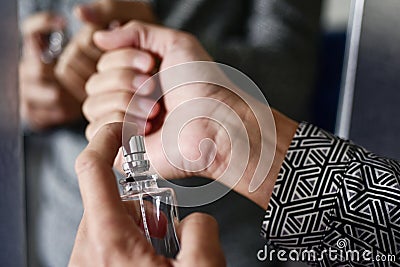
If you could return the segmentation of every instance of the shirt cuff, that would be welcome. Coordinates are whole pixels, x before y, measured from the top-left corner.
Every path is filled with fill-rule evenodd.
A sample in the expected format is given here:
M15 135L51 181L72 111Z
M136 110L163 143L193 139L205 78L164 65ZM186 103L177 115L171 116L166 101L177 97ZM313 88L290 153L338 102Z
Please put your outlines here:
M301 123L298 128L289 148L277 179L262 226L262 236L268 240L271 246L300 252L309 251L315 252L316 257L313 261L318 261L318 266L329 266L334 265L341 266L345 263L352 266L352 262L366 266L376 266L377 261L382 261L382 255L387 261L382 266L387 266L400 256L400 162L379 156L347 141L341 139L311 124Z
M261 235L268 240L270 245L281 248L299 250L307 249L318 250L323 239L327 232L329 219L334 209L335 202L341 183L341 178L346 169L349 159L349 143L313 125L303 122L299 126L287 152L279 174L263 221Z

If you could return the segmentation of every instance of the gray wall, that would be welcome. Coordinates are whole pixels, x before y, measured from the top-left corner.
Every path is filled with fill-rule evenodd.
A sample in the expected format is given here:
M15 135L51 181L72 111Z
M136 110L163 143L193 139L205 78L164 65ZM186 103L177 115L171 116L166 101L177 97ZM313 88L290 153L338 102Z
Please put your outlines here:
M352 30L351 41L348 45L348 54L346 75L342 90L341 108L339 110L339 118L337 126L338 134L343 137L347 138L382 156L400 159L400 144L399 140L400 132L400 74L400 52L399 48L400 36L400 15L400 0L354 0L355 15L352 21Z
M380 155L391 157L400 160L400 144L399 140L400 132L400 51L399 47L400 39L400 1L396 0L366 0L364 10L358 55L358 62L355 82L353 107L351 119L351 126L349 136L353 141Z
M0 266L26 266L25 233L25 208L24 186L22 174L22 170L21 137L19 129L18 102L17 77L18 77L18 55L19 51L18 42L17 11L17 1L2 1L0 4L0 76Z

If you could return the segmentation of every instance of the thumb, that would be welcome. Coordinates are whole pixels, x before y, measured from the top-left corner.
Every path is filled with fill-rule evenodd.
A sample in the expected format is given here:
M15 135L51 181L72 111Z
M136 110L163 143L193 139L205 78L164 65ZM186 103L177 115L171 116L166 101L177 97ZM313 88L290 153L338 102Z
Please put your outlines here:
M117 28L111 31L99 31L94 34L94 41L97 46L105 50L112 50L127 47L134 47L149 51L162 57L166 52L174 43L177 39L181 39L181 35L186 34L174 30L159 26L136 21L133 21L121 27Z
M74 14L78 19L84 23L90 24L98 26L102 26L103 22L102 22L100 6L98 2L93 2L93 3L77 5L74 9Z
M91 24L98 27L105 28L113 21L117 21L120 23L125 23L130 20L133 19L150 22L154 22L155 20L154 15L150 6L150 5L143 2L122 1L118 0L101 0L93 2L86 4L82 4L75 7L74 12L76 17L80 20L85 23Z
M181 246L181 250L177 257L178 261L183 262L185 266L226 266L225 257L220 243L218 225L215 219L206 214L198 213L192 213L179 223L177 229L177 233L180 238Z

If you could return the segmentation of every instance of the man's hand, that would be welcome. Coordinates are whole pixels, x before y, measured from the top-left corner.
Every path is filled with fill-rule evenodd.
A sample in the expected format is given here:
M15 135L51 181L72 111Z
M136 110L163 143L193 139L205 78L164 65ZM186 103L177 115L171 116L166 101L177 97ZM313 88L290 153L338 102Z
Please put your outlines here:
M33 130L41 130L62 124L74 122L78 118L82 117L80 106L82 105L75 97L68 92L64 90L55 77L53 69L54 63L45 64L42 60L42 54L47 44L44 37L53 31L62 30L65 26L65 22L63 18L47 12L43 12L34 15L26 19L22 25L23 51L20 63L19 81L20 85L20 105L22 118Z
M177 232L181 245L181 249L176 259L168 259L156 254L151 246L143 235L132 217L135 213L128 213L120 198L112 169L113 162L121 143L122 123L108 124L101 128L78 158L75 165L84 206L84 214L78 231L69 266L161 266L193 266L216 267L225 266L225 259L219 242L217 222L211 217L204 214L192 214L187 217L178 225Z
M154 89L151 85L145 87L145 90L139 90L132 103L130 101L140 85L148 76L142 76L137 74L138 64L138 54L143 59L139 62L143 65L141 70L150 70L154 64L151 54L161 58L160 72L175 65L196 60L210 61L211 57L207 54L198 41L190 34L139 22L133 22L111 32L101 32L94 36L95 43L102 49L107 51L102 57L98 65L98 73L91 77L86 86L88 97L83 106L83 112L90 123L86 132L89 140L99 128L106 123L118 121L122 121L125 115L128 121L138 124L140 129L145 125L146 141L149 153L153 151L152 158L152 164L159 170L163 170L162 177L177 178L186 176L189 174L173 167L161 153L154 151L163 151L161 143L161 130L157 125L173 110L182 103L197 97L222 98L236 101L233 95L217 86L192 85L174 90L163 97L162 102L154 103L154 99L150 95ZM198 146L201 140L208 138L215 141L216 137L227 136L220 133L220 128L206 120L197 120L196 122L187 126L183 132L180 144L182 154L191 159L199 157ZM226 158L219 157L213 166L219 169L220 165L225 165ZM211 112L219 112L216 110L210 109ZM208 131L202 130L208 127ZM209 177L210 173L205 173ZM223 149L227 148L217 147Z
M123 121L136 122L140 126L145 125L147 151L153 167L166 179L186 177L198 175L215 179L234 189L262 207L266 208L281 165L296 128L297 124L273 109L273 119L269 107L247 95L229 81L221 70L213 64L198 68L196 64L181 65L196 61L212 61L210 57L194 36L186 33L154 25L133 21L115 30L99 32L94 35L94 42L106 52L99 62L97 74L91 77L86 87L89 96L82 109L90 124L85 132L89 140L104 123ZM147 85L144 91L140 89L129 105L129 97L137 91L137 86L132 86L135 76L134 58L140 51L154 55L161 60L159 82L154 81L164 94L161 100L151 108L153 98L145 94L153 88ZM272 166L269 173L261 173L261 183L253 193L249 189L253 176L258 164L267 164L260 161L260 151L263 146L268 148L269 161L273 158ZM181 106L199 99L207 100L201 104L194 102L178 113L184 116L194 111L202 117L193 116L181 124L174 120L166 121ZM181 84L172 90L169 86L180 80L184 81L186 75L208 81L219 80L218 84L229 85L222 86L206 82ZM169 67L182 66L181 73L169 75ZM268 123L261 128L255 114L259 117L267 118ZM169 131L170 127L180 128L173 132ZM116 162L117 166L121 165L121 160ZM226 107L234 112L229 114ZM275 129L278 135L275 141ZM217 123L211 118L218 118ZM226 89L234 87L233 91ZM170 138L167 142L163 138ZM149 66L154 63L148 62Z

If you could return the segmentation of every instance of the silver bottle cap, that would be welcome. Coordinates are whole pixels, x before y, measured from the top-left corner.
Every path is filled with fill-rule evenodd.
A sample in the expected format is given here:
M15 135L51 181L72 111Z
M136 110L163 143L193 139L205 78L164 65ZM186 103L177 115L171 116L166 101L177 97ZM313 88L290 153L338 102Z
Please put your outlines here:
M128 147L127 149L124 145L123 149L124 155L125 156L129 154L144 153L146 153L143 136L132 136L129 141Z
M141 172L149 170L150 166L149 161L144 158L144 154L146 153L143 136L132 136L129 141L129 143L127 146L123 146L123 151L125 162L123 166L124 171L128 174L132 174L136 172Z

